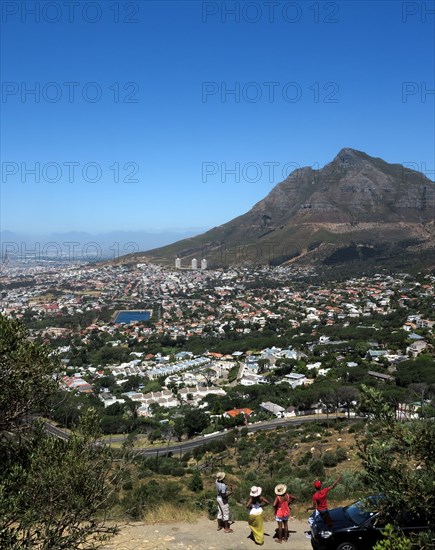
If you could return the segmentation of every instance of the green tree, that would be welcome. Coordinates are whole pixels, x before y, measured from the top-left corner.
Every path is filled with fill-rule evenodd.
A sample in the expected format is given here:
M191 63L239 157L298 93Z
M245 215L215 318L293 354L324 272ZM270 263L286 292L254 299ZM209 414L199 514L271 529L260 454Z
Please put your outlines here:
M336 389L338 399L341 404L346 405L348 418L350 418L350 411L353 406L353 402L358 399L359 393L357 389L352 386L341 386Z
M412 515L418 516L424 511L430 531L429 538L435 536L435 465L433 449L435 438L435 421L430 419L402 422L396 421L388 405L383 402L381 392L372 388L364 388L363 395L369 395L366 405L371 416L367 430L358 443L360 457L364 468L363 477L368 486L374 491L386 496L383 513L386 520L398 528L399 510L405 510ZM426 543L416 535L410 535L414 548L427 548Z
M422 354L416 358L401 362L398 367L396 377L398 385L403 386L407 386L413 383L418 383L435 384L435 359L432 355L426 354Z
M207 427L209 422L208 416L202 411L195 409L190 409L185 413L184 422L184 426L189 438L199 433Z
M31 342L26 338L26 332L23 326L16 321L11 321L0 314L0 434L11 432L15 433L24 431L29 428L29 424L22 421L32 414L47 412L49 405L49 398L57 389L58 385L59 369L49 357L49 350Z
M369 387L363 384L361 388L360 411L371 415L374 420L384 422L388 425L395 417L395 410L393 406L385 402L380 391L372 387Z
M0 315L0 462L2 466L2 475L0 481L0 548L7 550L16 550L26 548L38 550L59 550L94 549L99 547L118 530L115 526L108 526L104 518L112 495L117 488L119 471L112 468L112 457L109 449L98 444L99 433L97 412L89 408L82 416L79 429L72 433L69 439L60 439L49 435L41 420L35 421L35 413L41 414L51 404L50 396L57 390L58 365L50 359L48 350L29 341L21 325Z
M178 442L181 442L185 429L184 428L184 423L182 418L181 417L177 417L174 419L174 423L173 428L174 434L177 438Z
M324 388L321 392L320 396L322 401L325 406L324 410L326 410L327 420L327 424L329 427L329 414L331 410L336 404L336 394L334 390L329 388Z
M138 391L139 387L143 382L144 378L143 376L136 375L132 375L127 378L127 381L122 384L122 388L124 392L134 391Z
M66 391L56 391L53 395L49 397L48 405L50 406L50 417L62 427L73 428L78 424L80 416L80 409L83 404L79 397L74 393Z

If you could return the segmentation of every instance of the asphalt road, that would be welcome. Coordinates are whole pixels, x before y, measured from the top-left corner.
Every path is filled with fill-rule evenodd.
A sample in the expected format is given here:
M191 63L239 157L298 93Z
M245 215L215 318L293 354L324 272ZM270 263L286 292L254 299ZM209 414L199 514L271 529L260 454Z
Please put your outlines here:
M218 432L219 433L194 438L185 442L177 443L156 448L151 448L139 449L136 451L144 456L154 456L167 454L171 452L174 454L178 453L183 454L190 451L195 448L200 447L211 441L222 439L230 432L228 431ZM263 430L272 430L281 427L291 425L295 426L310 422L318 421L319 417L314 417L294 418L285 418L262 422L246 426L248 432L255 432Z
M144 456L163 456L169 453L182 455L198 447L200 447L212 441L223 439L230 431L222 431L209 435L196 437L184 442L169 444L163 446L150 448L137 448L136 452ZM314 422L321 420L326 420L326 415L313 415L304 417L296 417L277 419L251 424L246 426L248 432L255 432L263 430L272 430L280 427L289 426L297 426L305 423ZM69 438L69 433L47 422L45 424L47 432L57 437L64 439ZM116 436L104 441L107 443L121 443L125 440L127 436ZM330 421L334 421L336 417L329 417ZM358 417L354 417L350 420L358 419ZM341 416L337 418L345 418L347 417Z

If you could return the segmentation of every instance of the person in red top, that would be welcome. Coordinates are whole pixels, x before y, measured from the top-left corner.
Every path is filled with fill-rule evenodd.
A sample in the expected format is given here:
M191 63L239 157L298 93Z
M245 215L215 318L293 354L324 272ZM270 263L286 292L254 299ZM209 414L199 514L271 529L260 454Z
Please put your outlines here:
M327 525L330 521L328 511L328 507L327 498L329 491L333 489L341 479L340 475L333 483L331 486L323 488L321 481L317 480L313 483L316 491L313 495L312 500L312 507L308 508L307 507L307 511L311 510L315 510L314 514L319 513Z

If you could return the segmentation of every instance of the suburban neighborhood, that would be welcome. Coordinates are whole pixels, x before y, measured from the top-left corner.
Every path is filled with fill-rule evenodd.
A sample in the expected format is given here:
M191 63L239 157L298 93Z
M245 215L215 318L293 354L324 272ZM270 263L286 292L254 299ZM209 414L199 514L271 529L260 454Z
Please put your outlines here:
M125 265L55 265L27 262L22 265L8 266L2 273L1 313L25 322L32 338L49 345L62 367L62 387L79 399L99 399L102 416L130 411L134 418L150 421L169 423L186 409L197 409L207 416L201 431L207 432L226 425L229 418L240 424L268 418L333 411L355 414L358 404L358 385L362 382L382 387L397 402L398 414L404 416L403 402L420 402L419 412L432 410L430 385L435 382L433 363L435 321L433 311L435 277L428 274L420 276L379 274L320 284L313 267L235 268L225 270L169 269L150 264ZM117 322L118 311L132 312L131 322ZM128 423L106 422L106 431L125 428ZM148 320L134 320L135 311L149 311ZM424 387L415 391L416 382Z

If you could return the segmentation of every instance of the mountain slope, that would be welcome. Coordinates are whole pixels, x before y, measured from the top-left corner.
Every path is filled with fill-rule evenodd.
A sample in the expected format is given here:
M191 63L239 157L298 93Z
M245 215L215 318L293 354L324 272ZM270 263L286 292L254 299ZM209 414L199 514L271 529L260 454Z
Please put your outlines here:
M420 173L346 147L332 161L317 171L307 167L292 172L287 179L276 185L269 194L246 213L224 224L195 237L182 240L167 246L129 256L129 260L146 260L173 266L176 256L181 257L183 267L188 267L192 258L206 258L210 267L258 263L276 265L291 262L335 263L357 258L376 257L382 258L387 254L399 254L403 251L434 250L435 184Z

